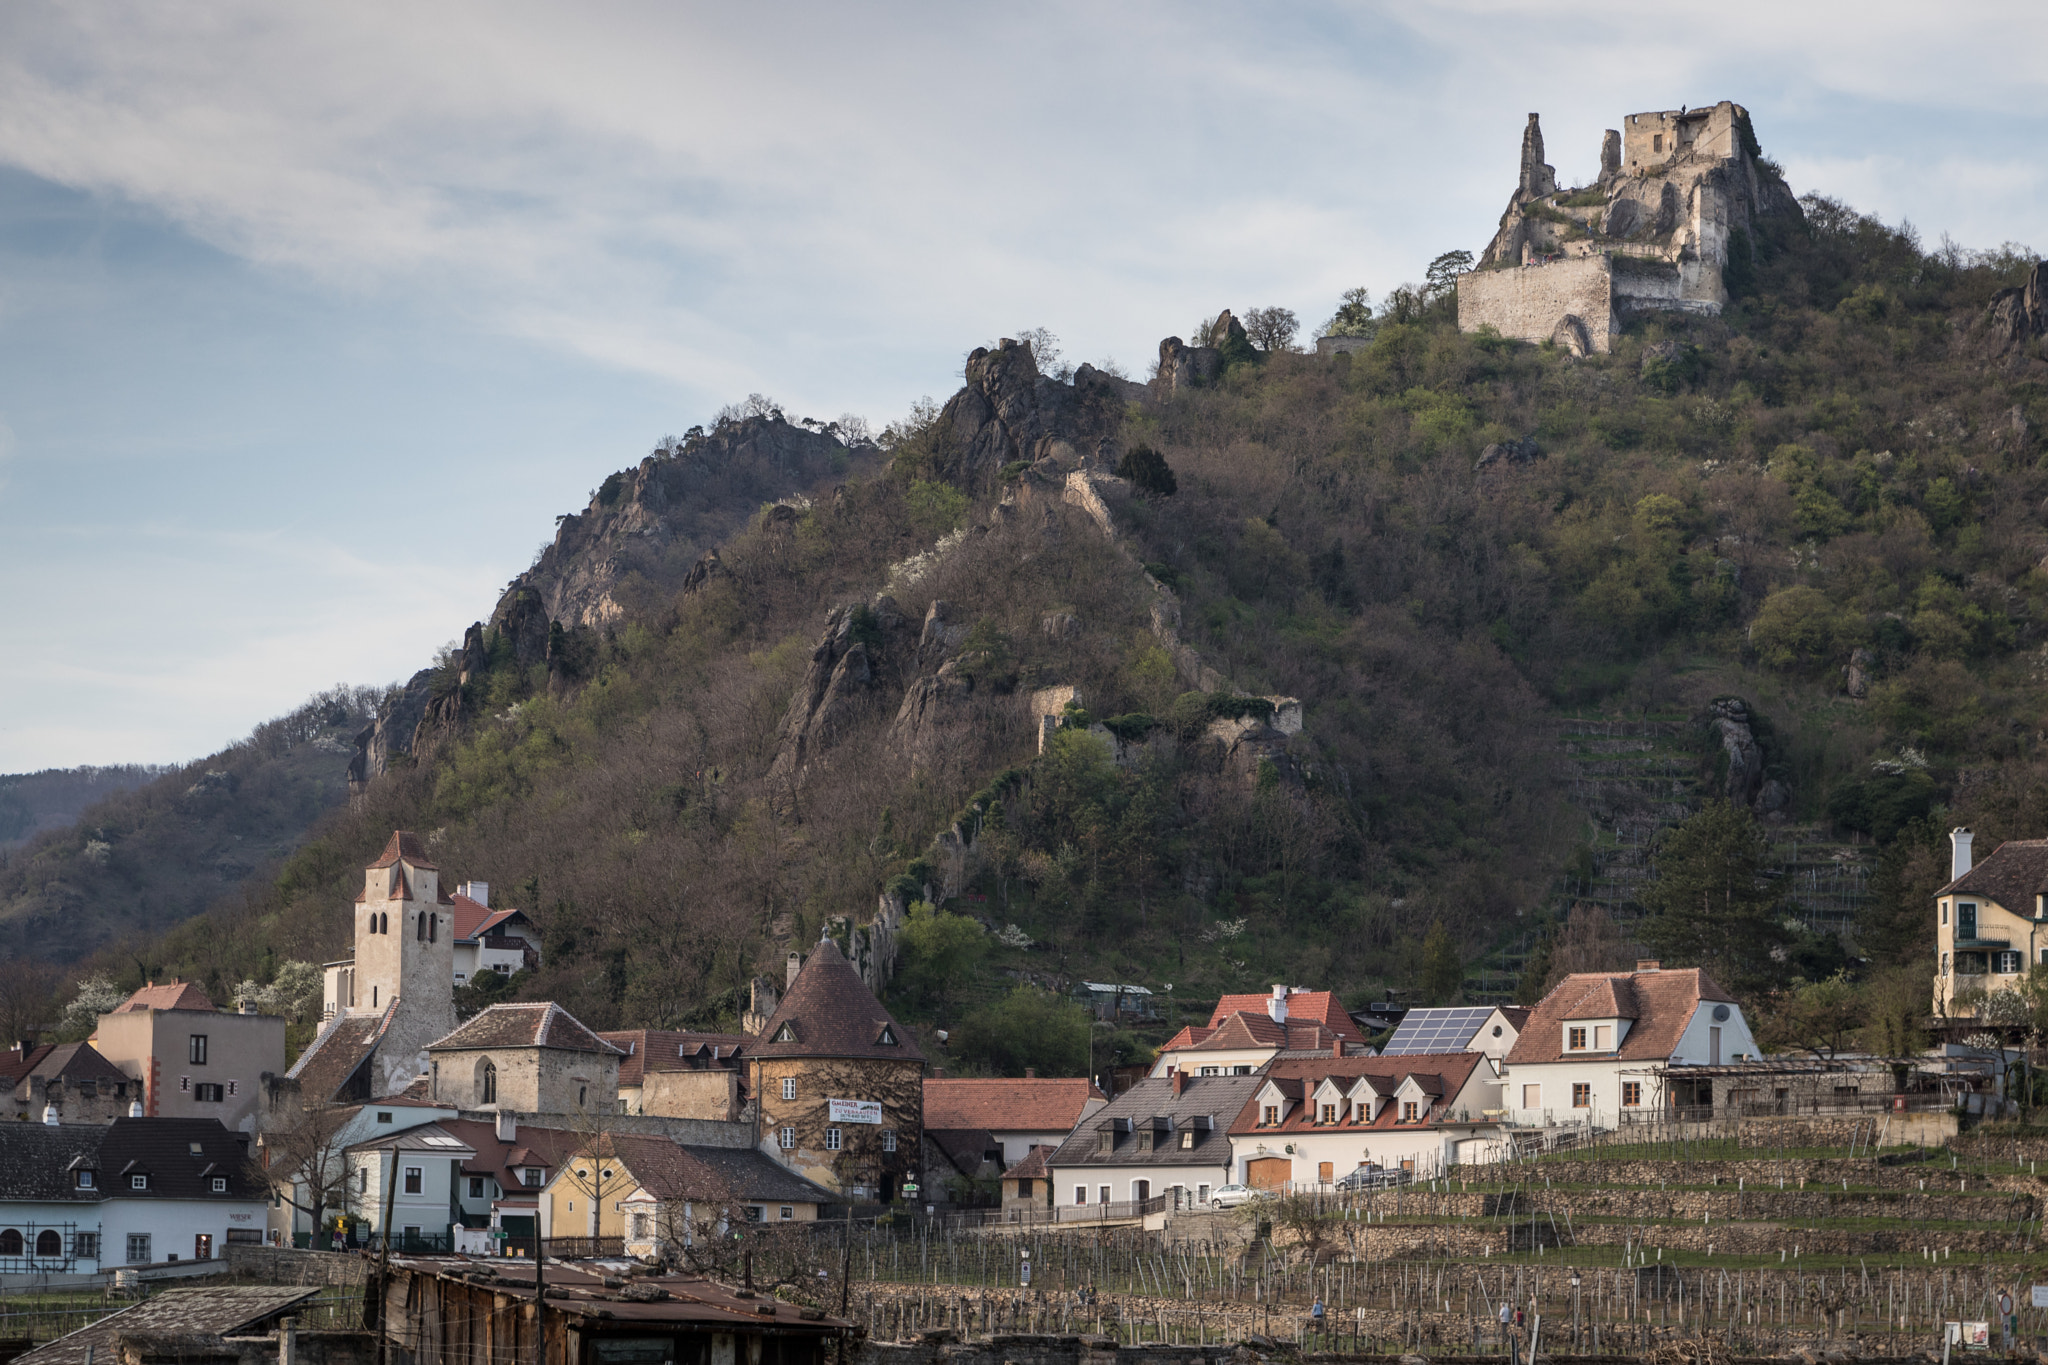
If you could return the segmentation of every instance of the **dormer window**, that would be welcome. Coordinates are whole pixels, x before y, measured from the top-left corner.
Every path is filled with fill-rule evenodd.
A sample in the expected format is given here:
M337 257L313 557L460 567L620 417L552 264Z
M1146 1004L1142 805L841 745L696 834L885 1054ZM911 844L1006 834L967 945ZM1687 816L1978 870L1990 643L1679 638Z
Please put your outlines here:
M1180 1146L1182 1150L1190 1150L1195 1146L1196 1134L1193 1129L1187 1129L1180 1134Z
M1337 1122L1337 1105L1329 1103L1321 1105L1321 1111L1320 1124L1333 1124Z
M216 1176L211 1178L211 1190L215 1193L226 1193L228 1188L227 1178L220 1176Z
M1355 1107L1355 1121L1361 1123L1370 1122L1370 1113L1369 1102L1360 1100Z
M134 1191L144 1191L148 1189L148 1176L144 1174L131 1174L130 1179L130 1188Z
M1263 1107L1261 1123L1262 1126L1277 1126L1280 1121L1280 1107L1276 1105L1267 1105Z
M1419 1118L1419 1105L1417 1101L1405 1101L1402 1105L1401 1119L1405 1123L1417 1122Z
M898 1040L891 1026L885 1024L877 1040L877 1046L899 1046Z
M791 1023L785 1022L770 1041L774 1043L795 1043L797 1039Z
M1583 1050L1587 1047L1588 1037L1588 1029L1584 1027L1569 1027L1567 1031L1567 1048L1574 1051Z
M75 1174L75 1183L77 1188L84 1190L94 1189L96 1185L96 1173L89 1169L80 1169Z
M1605 1051L1614 1049L1614 1027L1610 1025L1595 1025L1593 1030L1595 1050Z

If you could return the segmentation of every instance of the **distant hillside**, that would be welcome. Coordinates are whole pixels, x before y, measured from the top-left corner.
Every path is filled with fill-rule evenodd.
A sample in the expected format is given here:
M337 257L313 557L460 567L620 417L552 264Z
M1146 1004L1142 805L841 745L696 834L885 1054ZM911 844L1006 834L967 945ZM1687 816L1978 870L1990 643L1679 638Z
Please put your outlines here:
M90 803L146 783L168 771L160 765L127 765L52 769L22 774L0 774L0 851L20 846L36 833L72 823Z
M1165 1003L1158 1026L1096 1040L1095 1061L1136 1054L1186 1001L1288 981L1344 993L1477 991L1470 969L1531 950L1594 885L1627 928L1655 859L1621 857L1706 797L1728 797L1793 844L1810 828L1836 858L1876 845L1868 896L1826 883L1830 914L1797 914L1812 851L1787 851L1788 948L1759 991L1809 970L1909 968L1923 951L1930 831L1947 819L1975 822L1983 839L2042 832L2048 777L2031 736L2048 703L2043 448L2048 396L2043 279L2029 254L1925 252L1911 235L1812 197L1802 221L1760 236L1726 315L1631 320L1608 356L1459 333L1445 292L1405 289L1368 318L1353 300L1349 353L1259 352L1227 316L1193 346L1171 337L1149 387L1083 367L1068 381L1041 374L1028 345L975 350L960 393L884 433L885 462L861 452L710 540L652 506L664 459L618 475L423 689L415 750L365 776L360 801L331 815L276 876L140 952L165 969L227 981L340 947L355 879L394 826L421 830L443 866L535 914L549 958L524 989L560 999L593 1026L710 1023L730 1015L750 975L849 916L930 894L958 916L914 914L891 1003L917 1022L966 1030L1017 983L1135 982ZM739 450L779 419L755 414L690 438Z

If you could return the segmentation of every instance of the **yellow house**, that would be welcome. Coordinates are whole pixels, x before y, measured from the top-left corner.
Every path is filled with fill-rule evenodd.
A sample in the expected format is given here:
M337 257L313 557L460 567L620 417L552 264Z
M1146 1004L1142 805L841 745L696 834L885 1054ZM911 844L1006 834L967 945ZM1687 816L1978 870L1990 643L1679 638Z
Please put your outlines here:
M656 1134L604 1133L566 1152L541 1195L545 1235L551 1242L594 1240L590 1254L659 1255L662 1243L687 1239L694 1224L715 1225L726 1221L767 1222L813 1221L831 1194L756 1150L681 1145ZM575 1254L585 1248L561 1247L558 1253Z
M2000 844L1982 863L1973 864L1969 829L1952 830L1952 881L1935 892L1937 920L1937 967L1933 1012L1944 1017L1974 1016L1988 995L2017 989L2030 965L2048 962L2048 840L2010 840Z

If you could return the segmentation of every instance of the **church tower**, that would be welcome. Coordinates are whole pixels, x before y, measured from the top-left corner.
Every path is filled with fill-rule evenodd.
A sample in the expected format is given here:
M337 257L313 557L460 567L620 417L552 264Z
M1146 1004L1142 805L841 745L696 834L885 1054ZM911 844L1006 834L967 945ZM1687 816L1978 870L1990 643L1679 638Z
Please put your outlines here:
M455 1030L453 998L453 899L441 888L438 868L427 858L423 843L414 832L396 831L378 860L364 871L364 889L355 901L355 954L348 1012L354 1016L391 1014L376 1051L395 1085L376 1094L401 1088L424 1069L425 1046Z

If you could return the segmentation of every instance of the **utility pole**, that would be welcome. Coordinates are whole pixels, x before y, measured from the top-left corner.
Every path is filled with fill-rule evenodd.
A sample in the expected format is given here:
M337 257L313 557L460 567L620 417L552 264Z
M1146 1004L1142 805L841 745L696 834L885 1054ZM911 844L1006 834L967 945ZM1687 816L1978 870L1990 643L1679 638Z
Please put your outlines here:
M396 1144L385 1149L392 1164L382 1210L381 1251L375 1282L377 1295L376 1314L377 1346L376 1365L386 1365L388 1346L387 1319L390 1236L393 1218L398 1168L400 1157Z

